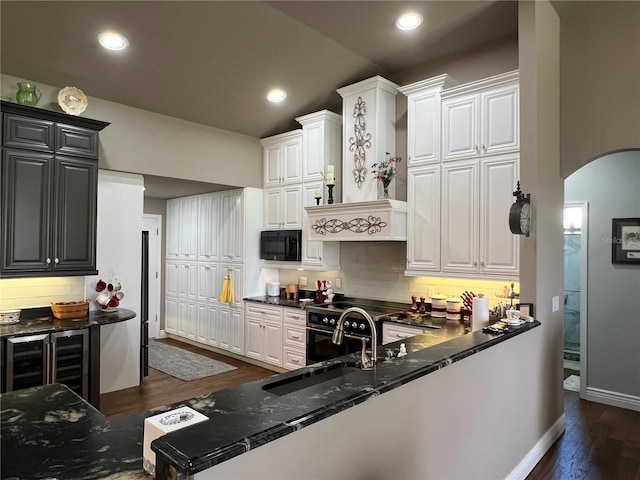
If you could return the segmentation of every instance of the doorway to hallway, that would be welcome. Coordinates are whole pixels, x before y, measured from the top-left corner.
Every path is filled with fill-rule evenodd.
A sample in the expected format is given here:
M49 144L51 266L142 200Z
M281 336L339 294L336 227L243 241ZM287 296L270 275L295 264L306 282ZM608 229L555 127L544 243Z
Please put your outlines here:
M586 303L586 283L587 261L586 235L587 221L587 202L565 203L563 220L564 228L564 310L564 360L565 378L564 385L566 389L578 392L585 388L580 380L585 374L583 367L586 362L584 351L586 347L586 329L585 325Z

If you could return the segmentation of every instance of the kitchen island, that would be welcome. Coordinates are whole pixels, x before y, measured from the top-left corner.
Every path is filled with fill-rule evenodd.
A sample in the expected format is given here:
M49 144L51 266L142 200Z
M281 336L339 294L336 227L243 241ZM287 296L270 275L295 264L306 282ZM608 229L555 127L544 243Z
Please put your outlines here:
M366 371L357 368L358 355L352 355L316 364L123 419L109 420L59 385L36 388L2 395L2 478L129 478L142 475L142 447L144 418L187 405L210 419L171 433L154 441L152 446L157 458L157 478L206 478L255 477L258 464L261 478L267 478L267 471L274 478L334 478L332 468L342 468L340 458L374 446L366 439L375 438L378 446L397 443L399 439L391 423L407 431L413 429L400 416L402 408L361 421L362 410L386 398L397 401L398 392L431 377L447 377L447 371L454 371L457 364L470 366L485 353L507 347L509 351L498 355L510 355L521 334L532 331L541 324L533 322L500 334L475 332L433 345L429 335L420 335L404 340L409 354L405 357L386 360L384 350L389 347L397 354L399 342L385 346L378 355L379 363L374 369ZM318 438L324 438L326 453L334 451L332 443L363 435L361 442L327 462L328 457L315 457L325 470L306 470L306 476L301 476L300 461L289 462L280 447L291 449L291 442L305 448L318 448ZM408 393L404 410L419 419L424 412L408 405L419 399L419 393ZM254 456L270 455L278 468L265 471ZM373 456L366 461L377 466L380 462L395 465L386 458ZM456 416L449 419L452 433L458 432ZM448 392L448 387L438 392L452 396L451 404L455 403L455 389ZM426 437L444 438L444 432L425 432ZM424 405L430 411L440 411L442 405ZM74 449L55 447L73 441ZM49 449L49 455L42 455L42 448ZM487 379L496 372L486 371ZM459 411L460 419L469 412ZM474 398L466 399L471 408ZM356 422L356 427L350 426L350 419ZM377 437L369 437L372 428Z

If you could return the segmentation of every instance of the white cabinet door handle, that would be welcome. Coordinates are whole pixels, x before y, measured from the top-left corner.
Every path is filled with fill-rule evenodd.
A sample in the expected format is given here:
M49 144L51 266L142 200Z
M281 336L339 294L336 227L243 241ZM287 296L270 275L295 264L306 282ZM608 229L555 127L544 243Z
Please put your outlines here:
M54 260L54 263L57 264L59 263L59 258L56 257Z
M478 262L473 262L473 266L477 266L478 264Z
M297 340L298 339L301 337L298 335L292 335L292 338Z
M291 361L294 363L298 363L300 362L300 358L298 357L296 358L291 358Z
M50 264L51 263L51 259L49 258L47 258L46 261L47 264Z

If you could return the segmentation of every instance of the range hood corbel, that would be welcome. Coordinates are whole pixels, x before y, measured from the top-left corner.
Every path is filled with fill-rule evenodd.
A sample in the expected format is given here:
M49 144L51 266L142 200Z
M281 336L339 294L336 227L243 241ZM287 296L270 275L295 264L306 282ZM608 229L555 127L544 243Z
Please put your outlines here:
M308 236L309 240L332 241L407 241L407 203L403 201L384 199L382 200L305 207L308 217Z

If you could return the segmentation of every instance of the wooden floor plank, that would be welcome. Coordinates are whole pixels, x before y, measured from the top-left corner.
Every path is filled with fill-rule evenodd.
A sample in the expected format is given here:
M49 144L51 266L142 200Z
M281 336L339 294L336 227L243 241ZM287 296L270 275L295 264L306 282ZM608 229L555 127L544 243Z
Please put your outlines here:
M184 381L154 369L149 368L149 376L145 378L140 386L100 395L100 410L108 417L116 418L144 412L160 406L171 404L212 392L218 391L272 375L276 372L207 350L172 339L157 340L168 345L177 346L186 350L236 366L235 370L192 381Z

